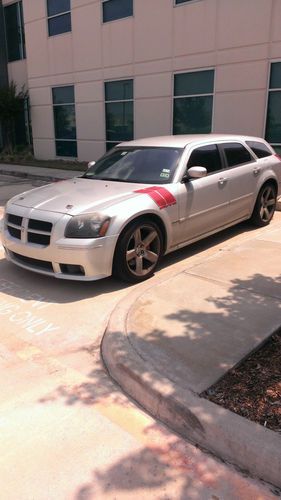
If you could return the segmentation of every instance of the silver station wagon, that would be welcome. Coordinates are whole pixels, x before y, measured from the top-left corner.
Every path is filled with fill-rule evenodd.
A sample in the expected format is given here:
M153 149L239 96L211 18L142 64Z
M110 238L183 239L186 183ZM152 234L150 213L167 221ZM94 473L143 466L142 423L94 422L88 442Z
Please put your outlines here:
M7 259L23 268L59 278L77 280L96 280L113 274L126 281L137 282L148 278L153 274L161 256L244 220L251 219L254 224L261 226L268 225L274 214L281 181L281 159L263 139L246 136L209 134L159 137L138 140L119 144L95 163L91 161L88 171L80 177L40 187L14 197L6 204L2 240Z

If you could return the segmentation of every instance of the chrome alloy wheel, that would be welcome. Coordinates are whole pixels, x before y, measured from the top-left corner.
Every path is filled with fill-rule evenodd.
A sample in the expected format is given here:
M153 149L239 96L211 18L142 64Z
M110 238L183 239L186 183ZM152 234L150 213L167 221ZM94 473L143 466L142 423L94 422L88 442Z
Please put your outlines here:
M271 185L267 185L264 189L261 194L260 201L260 217L263 222L266 223L270 221L272 217L275 210L276 200L276 194L274 189Z
M143 277L150 273L157 266L161 251L161 244L160 237L154 226L148 224L144 224L137 227L131 235L129 239L126 251L126 259L127 265L131 273L132 273L137 277Z

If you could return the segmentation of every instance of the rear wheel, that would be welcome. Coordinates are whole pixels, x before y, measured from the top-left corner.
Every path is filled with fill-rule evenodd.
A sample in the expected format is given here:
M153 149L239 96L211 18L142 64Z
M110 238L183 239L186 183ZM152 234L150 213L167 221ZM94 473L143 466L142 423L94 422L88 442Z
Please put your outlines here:
M143 219L132 224L123 232L117 244L114 261L113 270L113 274L125 281L134 282L140 282L145 280L152 276L161 256L163 247L163 240L161 232L157 224L147 219Z
M266 183L261 189L258 195L256 202L251 219L254 224L260 227L265 226L269 224L274 214L276 208L277 198L277 194L275 186L270 183Z

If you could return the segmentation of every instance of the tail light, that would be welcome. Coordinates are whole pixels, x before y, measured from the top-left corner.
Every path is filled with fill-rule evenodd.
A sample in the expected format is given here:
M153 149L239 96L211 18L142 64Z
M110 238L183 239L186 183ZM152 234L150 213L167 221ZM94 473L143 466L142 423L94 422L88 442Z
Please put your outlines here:
M276 153L275 154L274 156L280 161L281 161L281 155L280 155Z

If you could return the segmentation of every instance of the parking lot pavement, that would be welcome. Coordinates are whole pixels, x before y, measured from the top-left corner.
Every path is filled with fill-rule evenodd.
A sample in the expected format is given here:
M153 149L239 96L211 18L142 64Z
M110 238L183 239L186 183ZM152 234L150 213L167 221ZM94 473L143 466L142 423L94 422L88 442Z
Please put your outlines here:
M230 500L257 498L266 499L275 498L273 489L254 480L243 476L229 466L223 464L181 439L133 404L108 377L100 358L100 342L111 311L122 298L136 290L138 286L128 287L110 278L99 282L75 283L53 279L20 269L5 260L3 250L0 246L0 376L2 381L0 397L0 426L1 430L0 451L0 479L1 497L9 500L37 498L41 500L84 499L129 500L133 497L152 499L226 498ZM194 261L244 235L235 228L223 236L210 239L206 242L166 258L159 272L163 277L184 268L187 257ZM3 202L17 190L28 189L31 184L0 178L0 198Z

